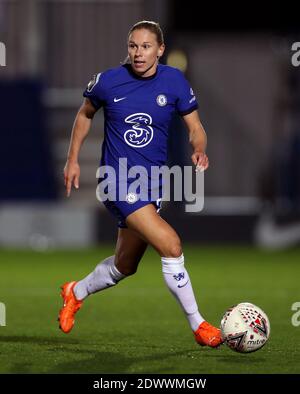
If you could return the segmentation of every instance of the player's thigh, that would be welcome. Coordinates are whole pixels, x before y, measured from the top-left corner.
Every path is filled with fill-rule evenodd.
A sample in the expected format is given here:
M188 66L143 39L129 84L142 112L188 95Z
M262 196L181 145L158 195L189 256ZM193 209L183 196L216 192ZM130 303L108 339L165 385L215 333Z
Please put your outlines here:
M116 245L115 254L115 263L120 272L126 275L130 275L135 273L138 265L148 245L136 232L128 228L120 228L118 233L118 237Z
M163 219L159 216L153 204L149 204L129 215L126 219L126 223L129 228L137 232L142 238L156 249L161 256L168 257L179 257L182 252L180 239L175 230Z

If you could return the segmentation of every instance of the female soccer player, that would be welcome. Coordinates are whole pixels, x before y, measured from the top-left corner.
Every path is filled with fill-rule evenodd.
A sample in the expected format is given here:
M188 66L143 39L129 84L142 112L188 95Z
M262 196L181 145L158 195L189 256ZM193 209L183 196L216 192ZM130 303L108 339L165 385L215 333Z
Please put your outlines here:
M163 55L165 47L162 32L159 24L151 21L140 21L131 28L128 35L128 63L95 75L88 85L83 95L85 99L77 115L74 123L64 175L67 196L70 196L72 186L79 188L80 169L78 159L80 148L89 131L94 114L100 107L104 107L105 123L105 133L102 149L101 166L111 166L116 174L116 181L111 186L118 193L126 181L121 177L120 162L128 170L136 165L143 166L150 178L151 166L163 166L166 162L168 129L173 112L177 111L183 118L189 133L189 139L193 148L192 163L202 171L208 168L208 159L205 153L206 145L206 134L199 119L196 99L190 85L179 70L159 63L159 58ZM161 198L151 199L149 188L149 199L138 199L135 193L128 193L125 198L109 199L104 202L105 206L118 220L118 237L114 255L106 258L96 266L95 270L82 280L69 282L62 286L63 306L59 314L60 327L64 333L70 332L74 324L74 316L89 295L115 285L121 280L135 273L149 243L157 251L161 258L163 275L167 286L178 301L187 318L197 343L203 346L218 347L222 342L220 330L207 323L199 312L188 273L184 265L184 258L180 239L175 231L158 213ZM161 183L157 186L161 193Z

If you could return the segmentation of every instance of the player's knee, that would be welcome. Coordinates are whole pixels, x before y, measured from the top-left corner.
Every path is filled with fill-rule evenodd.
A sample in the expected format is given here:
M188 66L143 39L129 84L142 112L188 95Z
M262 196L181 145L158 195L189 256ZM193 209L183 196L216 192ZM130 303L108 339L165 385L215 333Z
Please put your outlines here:
M182 251L181 244L179 243L177 244L175 244L171 246L170 251L170 257L174 257L176 258L181 256L182 255Z
M169 257L176 258L181 256L182 254L182 250L181 243L179 238L174 238L176 239L170 240L170 241L164 249L165 249L163 252L164 257Z

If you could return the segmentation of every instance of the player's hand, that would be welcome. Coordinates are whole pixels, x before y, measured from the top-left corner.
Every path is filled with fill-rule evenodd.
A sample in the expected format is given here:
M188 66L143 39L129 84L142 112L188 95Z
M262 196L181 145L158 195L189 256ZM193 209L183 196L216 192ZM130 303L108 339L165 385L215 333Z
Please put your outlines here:
M196 167L195 171L197 172L198 171L202 172L208 168L209 166L209 161L207 155L203 152L195 151L191 157L193 162Z
M71 192L72 184L77 190L79 187L80 167L77 161L72 161L68 160L66 163L64 170L64 184L66 188L66 193L68 198L69 197Z

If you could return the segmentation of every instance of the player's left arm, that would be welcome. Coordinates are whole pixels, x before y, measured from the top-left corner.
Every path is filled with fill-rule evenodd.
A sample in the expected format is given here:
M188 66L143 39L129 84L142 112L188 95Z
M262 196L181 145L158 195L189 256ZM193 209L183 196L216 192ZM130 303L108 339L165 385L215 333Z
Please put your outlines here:
M209 164L208 158L205 152L207 144L207 138L206 133L201 123L197 110L194 111L182 117L188 130L189 136L189 141L192 145L193 151L191 158L193 162L196 167L196 171L201 170L199 171L203 171L208 168Z

